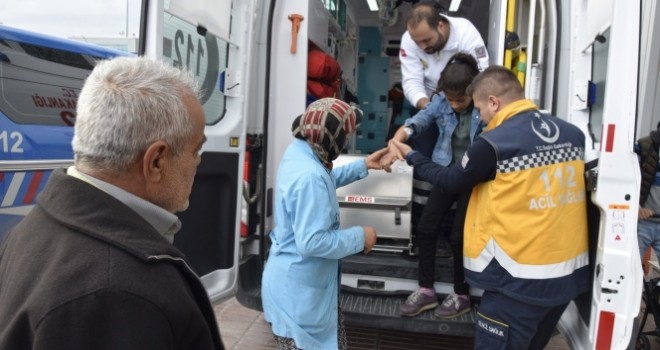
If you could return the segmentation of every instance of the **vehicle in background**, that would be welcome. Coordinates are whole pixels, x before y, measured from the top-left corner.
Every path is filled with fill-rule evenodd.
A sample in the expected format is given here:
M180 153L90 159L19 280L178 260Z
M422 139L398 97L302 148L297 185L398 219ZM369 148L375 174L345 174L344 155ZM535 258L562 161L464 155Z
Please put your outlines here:
M0 238L34 206L37 195L43 187L53 169L73 164L71 141L76 114L77 97L84 81L98 60L129 55L128 53L77 41L59 38L0 25Z

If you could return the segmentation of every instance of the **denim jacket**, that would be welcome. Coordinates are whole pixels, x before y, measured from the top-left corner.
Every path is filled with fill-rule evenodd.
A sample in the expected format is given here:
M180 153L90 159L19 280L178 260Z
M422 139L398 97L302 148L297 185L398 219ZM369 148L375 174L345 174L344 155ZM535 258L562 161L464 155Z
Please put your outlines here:
M418 135L427 128L435 121L439 130L439 134L431 157L434 162L443 166L448 166L452 160L452 135L458 124L455 113L446 99L444 93L440 93L433 96L431 101L426 108L421 110L415 115L404 122L404 125L411 127L414 131L412 137ZM474 107L472 110L470 134L470 140L473 141L475 136L480 133L483 127L478 110Z

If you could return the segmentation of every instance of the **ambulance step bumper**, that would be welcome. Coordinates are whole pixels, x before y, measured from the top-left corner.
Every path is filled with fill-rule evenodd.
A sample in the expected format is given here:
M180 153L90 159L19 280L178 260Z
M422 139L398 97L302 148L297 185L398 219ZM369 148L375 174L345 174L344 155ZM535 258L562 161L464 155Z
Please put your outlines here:
M443 335L425 334L378 329L355 327L347 327L346 331L347 333L348 345L351 350L395 349L437 350L458 350L473 349L473 337L460 337Z
M449 319L441 319L434 316L432 310L426 311L415 317L408 317L400 316L400 305L405 302L407 295L375 295L356 292L350 288L342 287L341 300L341 305L346 325L352 327L360 327L392 330L404 332L411 332L468 337L473 337L475 328L476 312L474 308L468 313Z

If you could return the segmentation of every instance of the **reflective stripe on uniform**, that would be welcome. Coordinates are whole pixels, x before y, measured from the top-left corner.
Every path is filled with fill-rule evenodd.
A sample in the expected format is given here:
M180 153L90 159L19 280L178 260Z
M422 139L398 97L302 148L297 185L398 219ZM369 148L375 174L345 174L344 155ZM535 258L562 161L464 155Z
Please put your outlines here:
M413 202L418 203L416 204L426 205L426 204L428 200L428 196L424 196L415 194L413 194L412 198Z
M486 244L485 249L475 258L470 258L465 255L463 259L465 268L475 272L482 272L490 263L494 257L497 261L509 274L516 278L533 279L543 279L563 277L572 274L575 270L588 265L588 251L583 252L575 257L559 263L540 265L522 264L517 262L505 253L505 250L500 247L495 240L491 238Z
M417 179L413 179L413 188L416 189L428 191L430 191L433 189L433 185L431 183Z

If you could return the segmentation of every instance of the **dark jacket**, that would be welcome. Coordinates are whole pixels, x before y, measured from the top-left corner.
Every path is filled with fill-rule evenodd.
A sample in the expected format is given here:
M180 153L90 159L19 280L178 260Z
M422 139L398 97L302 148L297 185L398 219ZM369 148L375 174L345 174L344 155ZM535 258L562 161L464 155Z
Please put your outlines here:
M198 277L191 270L182 253L167 241L134 211L109 195L61 170L53 173L33 210L9 233L0 249L0 349L70 349L224 349L213 310L205 290Z
M574 177L570 190L562 188L560 182L555 181L549 190L539 193L530 185L541 178L538 173L547 172L553 174L560 168L562 174L579 174L583 172L584 136L576 127L558 118L544 115L535 111L513 114L498 126L481 134L471 145L464 160L449 167L441 167L417 152L410 152L406 157L409 164L413 165L421 177L447 193L456 193L474 188L466 216L464 262L466 279L469 284L485 290L496 290L520 301L535 305L553 306L565 303L588 289L588 258L584 183L581 177ZM529 263L518 263L529 249L548 253L524 256ZM539 132L541 123L545 123L548 133ZM550 252L555 259L548 263L547 257ZM545 199L553 205L538 205ZM534 275L535 271L543 271L541 275ZM556 217L568 218L564 222ZM539 217L551 219L535 220ZM563 169L570 166L572 171Z
M643 207L647 200L657 172L658 170L658 164L659 158L658 151L660 144L660 131L654 130L649 135L638 140L638 151L640 158L641 182L639 204Z

